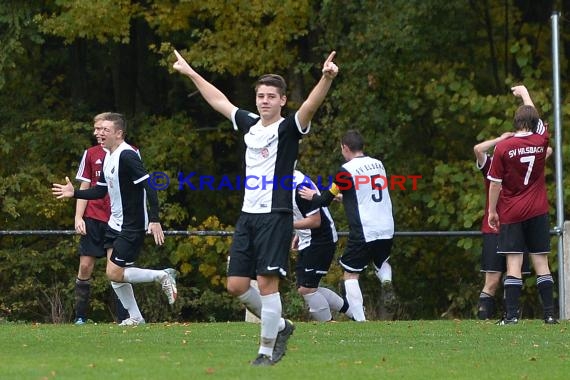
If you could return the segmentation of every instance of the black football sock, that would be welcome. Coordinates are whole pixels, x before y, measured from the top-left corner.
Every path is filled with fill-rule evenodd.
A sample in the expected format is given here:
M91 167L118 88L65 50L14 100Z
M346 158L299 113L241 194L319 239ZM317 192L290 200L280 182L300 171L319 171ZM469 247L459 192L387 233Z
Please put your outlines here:
M551 274L545 275L537 276L536 282L543 306L544 318L551 316L553 316L554 312L553 291L553 279Z
M75 307L76 319L79 318L86 319L90 296L90 279L84 280L77 278L75 282Z
M479 299L478 310L478 319L483 320L489 319L493 318L495 311L495 301L494 297L487 293L481 292Z
M511 276L506 276L504 283L505 294L506 302L506 318L508 319L519 318L519 300L522 290L522 279Z

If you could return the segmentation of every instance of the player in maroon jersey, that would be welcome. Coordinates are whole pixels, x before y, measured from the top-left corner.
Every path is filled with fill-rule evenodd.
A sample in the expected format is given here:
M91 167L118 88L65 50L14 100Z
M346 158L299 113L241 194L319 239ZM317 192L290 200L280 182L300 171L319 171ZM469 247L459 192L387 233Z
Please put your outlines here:
M549 269L548 258L550 247L548 204L544 173L549 134L536 109L531 105L522 105L516 111L514 121L515 134L510 138L499 142L496 146L488 177L490 181L488 219L489 226L495 230L500 228L497 252L507 255L507 271L504 284L506 303L506 315L498 324L517 324L519 317L519 300L522 288L522 277L521 270L524 252L529 252L537 277L537 287L542 301L545 323L550 324L559 323L554 317L553 286L553 278ZM513 87L513 95L521 97L528 92L524 86Z
M89 201L80 199L76 201L75 226L76 233L81 234L78 253L79 257L79 267L75 285L75 325L86 324L91 292L90 284L96 258L106 257L106 250L103 245L106 227L110 214L110 204L109 197L107 194L104 198ZM101 138L103 114L94 116L94 135L98 144L89 148L83 154L76 177L81 182L80 189L87 189L96 185L101 173L106 152L103 148ZM114 298L116 299L117 317L119 323L128 317L128 313L113 292Z
M495 295L501 281L501 277L506 271L506 259L504 255L497 254L497 249L498 231L492 229L488 223L488 207L489 201L488 197L489 191L490 181L487 176L493 158L487 153L492 149L501 141L513 136L515 132L506 132L496 138L484 141L474 146L474 151L477 167L481 172L484 178L486 196L485 209L481 229L483 236L483 243L480 268L480 272L485 273L483 288L479 296L478 309L477 317L483 320L493 318L495 310ZM512 89L514 93L520 94L524 104L534 106L529 94L524 86L517 86ZM525 253L523 263L523 274L530 273L528 254Z
M492 318L495 311L495 295L498 288L502 275L506 270L506 263L505 256L497 254L497 245L498 233L489 226L488 221L488 194L490 182L487 178L487 174L491 165L492 157L487 152L496 146L496 144L514 135L514 132L506 132L496 138L484 141L474 146L474 151L477 163L477 167L484 176L486 195L486 202L484 215L481 228L483 236L483 242L481 258L481 272L485 273L483 288L479 296L478 309L477 317L483 320Z
M506 272L506 260L505 256L497 253L498 231L493 230L488 223L488 197L490 182L487 176L493 158L487 153L499 142L514 135L514 132L506 132L496 138L484 141L474 146L474 151L477 161L477 167L481 172L484 178L486 195L486 202L484 216L482 220L481 231L483 235L483 243L480 267L480 271L485 274L483 288L479 296L477 317L482 320L493 318L495 310L495 295L500 284L502 275ZM530 268L528 254L524 253L522 274L530 274ZM549 146L547 152L547 157L551 154L552 150Z

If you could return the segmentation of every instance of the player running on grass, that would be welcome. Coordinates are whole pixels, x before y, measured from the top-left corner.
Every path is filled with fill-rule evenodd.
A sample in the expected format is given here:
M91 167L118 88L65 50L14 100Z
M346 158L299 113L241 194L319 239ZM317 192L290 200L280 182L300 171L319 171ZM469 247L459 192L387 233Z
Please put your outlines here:
M77 277L75 281L75 325L84 325L87 321L87 313L89 306L91 290L91 278L97 258L106 257L106 251L104 247L104 238L110 214L110 207L109 196L103 198L89 201L80 199L76 200L75 227L76 232L81 235L79 243L79 267ZM76 177L77 180L81 181L80 190L96 186L98 180L103 169L103 164L106 154L102 144L102 132L103 128L101 124L106 114L102 113L95 116L93 120L94 124L94 135L97 141L97 145L92 146L85 151L82 157ZM116 296L115 292L117 318L119 323L128 318L128 314Z
M109 150L104 162L103 170L96 187L84 190L75 190L67 177L65 185L53 184L52 193L58 198L99 199L109 193L111 206L111 215L105 237L105 245L108 259L106 273L120 301L129 313L130 317L122 322L122 325L137 325L145 323L136 302L130 283L160 282L170 304L175 302L177 294L175 279L176 271L171 268L164 270L155 270L138 268L133 266L140 253L147 229L152 234L157 245L164 244L164 234L159 221L158 198L155 190L149 186L147 179L149 176L145 169L139 156L131 146L124 141L126 130L126 123L122 115L110 112L102 122L103 129L102 136L104 147ZM146 203L148 197L150 208L147 215Z

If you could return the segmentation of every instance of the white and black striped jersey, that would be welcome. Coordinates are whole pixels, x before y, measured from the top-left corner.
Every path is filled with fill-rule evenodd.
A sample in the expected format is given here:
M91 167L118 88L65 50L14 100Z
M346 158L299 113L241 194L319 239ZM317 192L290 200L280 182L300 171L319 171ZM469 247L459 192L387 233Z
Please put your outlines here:
M342 165L335 179L335 183L338 187L345 185L342 191L343 197L343 203L349 225L349 239L351 240L367 242L380 239L392 239L394 232L394 222L392 212L392 205L388 189L389 185L385 169L381 161L367 156L356 157ZM366 181L357 181L357 176L369 177L370 183L358 184ZM346 186L346 182L340 182L341 178L350 181L350 185Z
M300 138L309 131L310 127L303 131L297 119L297 114L284 118L268 126L263 127L259 116L248 111L236 108L232 112L232 121L235 129L243 133L246 146L245 161L246 168L244 182L244 200L242 208L242 212L253 213L292 212L292 192L290 186L293 174L294 163L297 158Z
M120 231L139 231L147 229L149 220L147 211L146 200L146 192L141 182L147 180L149 176L144 168L139 155L128 143L124 142L112 153L108 153L104 161L103 172L97 185L106 186L111 200L111 216L109 222L109 226L115 230ZM154 219L158 220L158 214Z
M295 169L293 185L294 189L293 206L293 216L294 220L300 220L319 212L321 219L321 223L320 227L312 229L299 229L295 231L299 237L298 249L302 250L311 245L326 244L336 243L338 239L337 233L333 219L327 207L316 207L312 206L311 202L300 197L297 190L300 186L309 185L314 189L318 189L311 179Z
M108 192L111 206L111 213L108 226L117 231L146 231L149 222L159 222L158 197L155 189L151 188L147 180L149 176L144 168L139 152L130 145L123 141L113 153L107 152L104 160L103 169L96 186L88 189L74 191L74 197L87 200L103 198ZM147 195L150 208L147 214Z
M343 192L343 203L349 227L349 240L357 242L368 242L381 239L392 239L394 232L394 222L392 212L392 205L388 190L389 182L387 178L385 169L381 161L367 156L360 156L354 158L343 165L336 174L332 186L320 196L314 195L313 202L319 205L328 205L337 194Z

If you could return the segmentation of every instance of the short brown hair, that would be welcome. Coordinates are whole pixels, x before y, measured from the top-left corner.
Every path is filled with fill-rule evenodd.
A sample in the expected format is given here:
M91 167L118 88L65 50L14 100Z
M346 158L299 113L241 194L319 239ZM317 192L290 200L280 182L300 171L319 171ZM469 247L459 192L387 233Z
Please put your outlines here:
M117 130L121 130L123 132L123 136L125 136L127 131L127 124L125 119L123 115L118 113L109 112L105 112L99 114L94 117L93 122L96 123L100 121L109 121L113 122L114 126Z
M536 132L537 127L540 119L538 112L535 107L528 105L521 105L517 110L514 117L514 128L516 131L525 130Z
M358 152L363 150L364 146L364 140L362 136L358 131L354 130L349 130L344 135L341 140L341 144L345 146L352 152Z
M280 95L283 96L285 95L287 90L287 86L284 78L277 74L265 74L260 77L257 81L255 85L255 91L257 92L258 88L263 85L274 87L278 89Z

